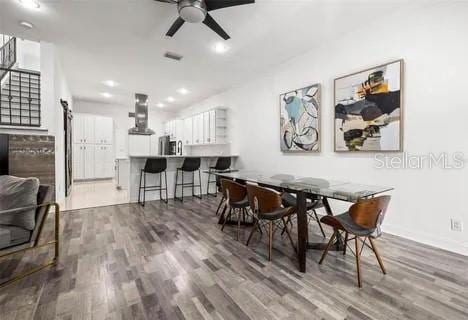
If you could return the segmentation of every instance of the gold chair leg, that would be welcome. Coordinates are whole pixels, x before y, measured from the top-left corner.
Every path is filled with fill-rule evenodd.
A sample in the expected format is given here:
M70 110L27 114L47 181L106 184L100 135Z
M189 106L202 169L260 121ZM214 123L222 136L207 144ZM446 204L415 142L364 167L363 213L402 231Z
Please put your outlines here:
M268 257L270 262L272 259L273 240L273 221L269 221L269 257Z
M358 287L361 288L362 286L361 274L360 261L360 255L361 253L359 249L359 237L356 236L355 239L355 247L356 265L357 269Z
M56 266L57 262L54 258L54 260L48 262L42 265L27 271L27 272L22 273L17 275L9 280L0 284L0 288L2 288L12 284L19 281L24 278L30 275L40 271L46 268L52 266Z
M34 246L4 255L0 257L1 258L13 255L18 253L27 251L47 246L54 244L54 258L51 260L43 264L25 272L21 273L6 281L0 284L0 288L3 288L16 282L28 276L38 272L48 267L57 265L59 255L59 251L60 245L59 246L60 239L59 235L60 229L60 209L59 205L55 203L56 204L52 204L55 209L55 214L54 241L50 241L46 243L42 244L38 244L40 237L41 237L43 225L41 225L37 236L37 239ZM46 221L47 217L47 212L44 217L44 222Z
M386 271L380 256L379 254L376 246L373 239L370 237L368 237L369 240L371 244L372 248L373 251L377 259L381 269L384 275L385 273L386 275Z
M319 264L322 264L332 244L335 239L336 235L336 233L333 233L325 249L319 262Z

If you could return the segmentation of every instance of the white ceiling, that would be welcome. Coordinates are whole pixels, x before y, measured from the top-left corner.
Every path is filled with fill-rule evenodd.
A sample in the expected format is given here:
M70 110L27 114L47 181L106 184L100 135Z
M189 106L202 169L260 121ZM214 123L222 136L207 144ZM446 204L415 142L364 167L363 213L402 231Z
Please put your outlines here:
M176 6L148 0L69 0L41 1L41 10L24 9L16 0L0 0L0 32L30 39L52 42L59 48L60 59L73 96L90 100L102 100L100 92L108 91L114 94L110 102L133 105L134 92L149 94L151 104L165 102L170 110L184 107L266 71L273 66L315 47L341 34L368 24L370 28L378 27L378 18L400 8L410 1L342 0L257 0L255 4L223 9L211 13L219 23L233 38L225 43L231 48L225 55L217 55L212 50L213 45L222 39L204 25L185 24L172 39L164 36L177 15ZM185 57L180 63L162 58L165 51L180 53ZM17 24L21 20L27 20L37 27L27 32ZM115 80L120 86L113 89L106 88L101 81L109 79ZM185 86L191 93L185 96L179 95L175 90ZM177 99L176 103L170 104L164 101L170 95Z

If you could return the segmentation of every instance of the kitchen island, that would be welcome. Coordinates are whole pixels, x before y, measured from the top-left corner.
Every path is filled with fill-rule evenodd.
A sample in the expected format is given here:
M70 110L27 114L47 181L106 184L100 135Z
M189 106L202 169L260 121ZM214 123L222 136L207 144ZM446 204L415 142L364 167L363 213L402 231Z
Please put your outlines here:
M232 161L231 167L235 168L236 161L239 156L233 155L211 156L202 156L192 155L184 156L169 155L165 156L130 156L130 170L128 186L129 192L130 202L138 202L138 193L140 178L140 174L145 165L146 159L153 158L167 158L167 180L168 196L170 199L174 197L175 180L176 174L176 169L181 167L185 157L200 157L201 161L200 170L202 171L201 175L202 181L202 194L207 194L207 183L208 175L203 172L216 164L217 158L222 157L231 157ZM147 186L151 186L159 184L159 174L146 174ZM146 193L146 201L159 200L159 192L154 191ZM187 183L192 181L192 173L184 173L184 182ZM187 188L183 194L187 196L191 194L190 188ZM195 182L198 183L198 173L195 173ZM196 187L195 192L198 196L200 188ZM214 192L214 184L210 186L212 192ZM179 186L178 194L179 196L181 187ZM164 184L164 175L163 177L163 186Z

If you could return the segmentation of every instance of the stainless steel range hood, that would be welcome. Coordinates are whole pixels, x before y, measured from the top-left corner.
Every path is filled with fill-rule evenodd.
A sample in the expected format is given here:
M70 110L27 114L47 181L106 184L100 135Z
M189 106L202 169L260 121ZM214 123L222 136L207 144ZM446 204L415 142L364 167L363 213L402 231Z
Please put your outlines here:
M135 118L135 127L128 130L129 134L138 135L152 135L156 132L148 128L148 96L144 94L140 94L136 93L135 96L135 112L128 115Z

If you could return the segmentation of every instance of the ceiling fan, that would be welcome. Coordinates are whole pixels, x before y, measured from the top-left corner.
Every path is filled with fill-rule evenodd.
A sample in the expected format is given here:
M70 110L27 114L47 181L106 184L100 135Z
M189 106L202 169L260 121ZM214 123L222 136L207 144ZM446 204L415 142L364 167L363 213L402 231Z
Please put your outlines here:
M166 34L166 36L172 37L180 28L185 22L194 23L198 23L202 22L225 40L231 39L230 37L208 12L219 9L247 4L255 3L255 0L155 0L155 1L174 4L177 4L179 16Z

